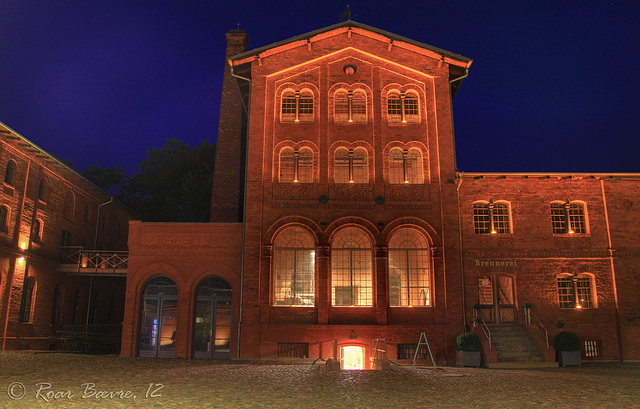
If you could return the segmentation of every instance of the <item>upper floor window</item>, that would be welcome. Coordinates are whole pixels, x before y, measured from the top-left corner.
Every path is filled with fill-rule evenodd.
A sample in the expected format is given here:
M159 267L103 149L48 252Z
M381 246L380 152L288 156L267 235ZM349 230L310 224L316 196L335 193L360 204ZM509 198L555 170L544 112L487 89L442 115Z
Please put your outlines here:
M32 241L36 243L40 243L42 240L42 222L38 219L37 219L33 222L32 229Z
M409 150L402 150L398 148L393 148L389 154L389 183L394 184L400 184L404 183L409 184L422 184L423 182L422 155L419 149L413 148Z
M389 273L389 298L390 306L430 306L430 290L429 269L430 265L429 248L427 241L418 231L408 228L403 228L395 233L391 238L388 249Z
M311 235L303 229L298 227L293 227L285 230L279 234L274 244L274 282L273 306L315 306L315 244Z
M52 306L51 323L54 324L58 324L61 322L62 302L62 295L63 297L62 290L60 284L57 284L54 290Z
M13 160L9 160L6 166L5 177L4 181L8 184L12 184L13 182L13 176L15 168L15 163Z
M0 206L0 231L4 232L8 232L9 212L9 208L6 206Z
M474 226L474 230L476 234L497 234L495 233L507 234L511 233L510 210L509 202L500 201L495 203L491 202L477 202L473 204Z
M72 192L68 191L65 196L64 203L63 215L64 219L71 221L73 221L74 215L75 202L75 198Z
M45 191L45 180L43 179L41 180L40 181L38 191L38 199L42 201L43 199L44 201Z
M562 274L557 277L558 294L559 304L560 308L596 308L596 300L593 280L591 275L586 273L580 274Z
M346 228L338 233L333 241L331 251L331 274L332 306L373 306L372 251L372 244L366 233L358 228Z
M405 92L391 91L387 97L387 114L388 122L395 123L416 123L420 122L418 96L412 92Z
M24 282L21 302L20 309L20 322L30 322L31 318L32 305L33 293L35 285L35 281L34 277L27 277Z
M334 122L366 123L367 119L367 113L366 94L361 90L350 91L340 90L334 95Z
M366 149L360 147L355 149L339 148L334 152L334 183L369 183L368 166L368 157Z
M314 100L312 92L308 90L298 91L292 91L290 90L283 93L281 99L281 121L286 122L312 122L314 113Z
M279 182L284 183L313 183L313 153L311 149L307 148L296 149L288 148L281 149L280 155Z
M560 201L550 203L551 218L553 234L563 234L567 233L572 234L587 234L587 227L585 205L579 202L558 202Z

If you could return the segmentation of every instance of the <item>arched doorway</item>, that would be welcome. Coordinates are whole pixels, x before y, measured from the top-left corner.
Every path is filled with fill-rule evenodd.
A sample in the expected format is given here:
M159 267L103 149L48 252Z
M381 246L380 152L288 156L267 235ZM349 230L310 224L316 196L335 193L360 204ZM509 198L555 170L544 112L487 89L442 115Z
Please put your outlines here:
M232 312L232 288L226 280L221 277L213 276L203 280L198 287L196 296L194 320L194 341L193 354L194 358L215 359L230 359L230 347Z
M142 299L140 329L139 357L150 357L171 358L175 357L175 345L177 322L177 286L173 280L165 276L155 276L146 284Z

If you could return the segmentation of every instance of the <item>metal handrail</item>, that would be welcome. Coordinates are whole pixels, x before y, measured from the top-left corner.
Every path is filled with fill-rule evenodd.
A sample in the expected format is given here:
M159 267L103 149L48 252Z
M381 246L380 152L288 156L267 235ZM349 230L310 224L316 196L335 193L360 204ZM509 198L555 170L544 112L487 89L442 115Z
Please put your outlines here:
M530 307L526 307L524 308L525 316L525 323L530 326L535 325L540 331L544 333L545 337L546 344L546 348L549 349L549 340L548 331L546 328L539 319L532 314L531 309ZM530 323L533 317L534 323L534 324Z
M60 246L60 263L65 264L71 264L81 268L86 268L97 269L101 268L112 269L127 269L128 265L128 251L85 250L82 246Z
M474 319L479 321L481 325L482 326L480 326L484 334L487 338L489 342L489 350L493 349L492 348L492 338L490 329L488 327L483 319L478 317L478 316L477 312L478 308L474 307L473 311L474 317ZM475 321L474 322L474 326L477 326L476 325Z

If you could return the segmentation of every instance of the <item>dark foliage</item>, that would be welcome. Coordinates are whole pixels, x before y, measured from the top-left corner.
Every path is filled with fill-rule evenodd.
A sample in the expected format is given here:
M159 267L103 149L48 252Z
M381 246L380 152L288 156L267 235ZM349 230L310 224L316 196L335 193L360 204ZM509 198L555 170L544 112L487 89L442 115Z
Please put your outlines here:
M574 332L568 331L562 331L555 336L553 342L554 348L558 351L580 351L580 340L578 336Z
M462 351L480 351L481 347L480 338L475 334L470 332L466 332L459 335L456 340L456 344L457 350Z

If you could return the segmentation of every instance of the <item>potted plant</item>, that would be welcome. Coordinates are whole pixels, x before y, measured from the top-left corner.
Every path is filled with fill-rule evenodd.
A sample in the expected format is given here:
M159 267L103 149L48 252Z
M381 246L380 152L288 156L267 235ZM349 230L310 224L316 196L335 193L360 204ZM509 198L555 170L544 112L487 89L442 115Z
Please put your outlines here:
M471 332L466 332L459 335L456 340L458 366L463 366L479 367L481 363L481 345L479 337L475 334Z
M553 344L558 356L558 361L561 367L572 366L580 366L581 362L580 347L580 339L574 332L568 331L563 331L564 323L559 322L557 326L561 331L554 337Z

